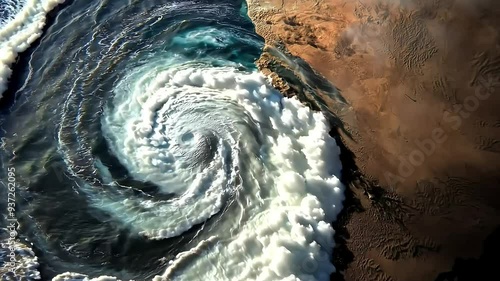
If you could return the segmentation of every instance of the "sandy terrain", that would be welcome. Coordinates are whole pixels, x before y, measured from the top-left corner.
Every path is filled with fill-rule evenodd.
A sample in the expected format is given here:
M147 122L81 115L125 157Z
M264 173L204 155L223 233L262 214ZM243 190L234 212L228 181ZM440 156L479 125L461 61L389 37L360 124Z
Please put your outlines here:
M399 0L361 1L326 0L249 0L249 13L258 31L270 46L284 46L292 55L301 57L315 70L334 84L348 104L343 112L338 110L335 99L324 97L325 101L338 116L348 131L340 132L344 144L353 154L361 175L354 180L348 193L348 207L339 219L337 240L342 244L334 258L341 274L333 275L332 280L390 280L413 281L438 280L469 280L470 273L458 273L459 268L469 267L457 258L476 259L468 266L477 274L492 261L483 250L483 241L490 235L489 241L500 239L499 231L493 233L500 223L500 43L500 0ZM272 57L265 53L260 62L262 69L270 73ZM283 83L278 86L292 94L297 89L287 88Z

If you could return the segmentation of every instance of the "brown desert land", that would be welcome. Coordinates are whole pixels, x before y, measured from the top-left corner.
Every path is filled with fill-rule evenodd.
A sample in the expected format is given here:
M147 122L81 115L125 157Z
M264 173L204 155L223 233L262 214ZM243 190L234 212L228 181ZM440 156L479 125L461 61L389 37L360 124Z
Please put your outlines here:
M291 58L302 58L316 73L318 78L310 80L310 86L317 89L322 101L339 121L336 134L344 146L344 155L351 152L355 162L344 167L350 183L344 210L335 224L337 247L333 259L338 271L331 279L353 281L500 280L494 266L499 266L500 208L500 1L488 0L363 0L355 1L333 0L249 0L249 13L258 33L265 38L267 47L258 64L264 73L272 74L280 64L296 77L304 76L303 68L290 66L276 54L280 52ZM301 94L301 89L294 88L293 83L274 76L273 84L287 95ZM320 85L325 78L337 89ZM484 279L489 272L494 273L494 279Z

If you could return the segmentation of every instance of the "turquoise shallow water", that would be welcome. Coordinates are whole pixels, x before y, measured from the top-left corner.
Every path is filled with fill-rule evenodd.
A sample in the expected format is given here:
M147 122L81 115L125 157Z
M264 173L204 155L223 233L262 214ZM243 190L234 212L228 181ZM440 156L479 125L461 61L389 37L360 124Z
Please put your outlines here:
M258 72L254 63L263 49L263 40L255 32L243 1L75 1L67 1L55 10L43 35L21 58L15 68L7 94L15 100L3 108L0 117L1 135L4 146L0 160L2 164L1 177L6 178L7 168L15 168L18 186L16 208L20 241L28 241L37 257L42 280L49 280L64 272L77 272L93 277L108 275L124 280L149 280L157 275L166 280L327 280L334 268L329 261L333 247L333 231L329 224L341 209L343 197L340 176L339 149L328 135L329 127L321 113L314 113L295 100L284 100ZM0 15L7 18L13 10Z

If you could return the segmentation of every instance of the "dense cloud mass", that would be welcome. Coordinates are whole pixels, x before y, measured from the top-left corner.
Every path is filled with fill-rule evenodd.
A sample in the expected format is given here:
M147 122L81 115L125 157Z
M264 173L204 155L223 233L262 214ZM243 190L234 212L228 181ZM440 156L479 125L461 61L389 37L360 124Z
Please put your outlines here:
M2 97L2 93L6 90L8 81L12 74L11 66L16 60L18 54L29 48L30 44L40 37L45 23L47 13L51 11L57 5L64 2L64 0L28 0L21 6L14 1L9 0L0 2L3 6L8 7L10 21L0 22L0 98Z
M113 210L142 233L154 239L175 236L219 212L229 197L239 206L231 206L231 218L221 220L219 227L225 231L217 232L217 245L204 257L197 260L178 276L189 280L202 273L230 280L274 280L289 277L299 277L302 263L319 261L320 275L310 275L318 280L326 280L333 269L328 257L333 246L333 230L329 224L341 209L343 190L337 176L340 172L340 164L327 160L338 158L339 149L329 134L328 124L321 113L314 113L295 99L282 99L260 74L239 72L230 67L210 68L189 64L171 67L167 62L158 62L131 73L117 87L117 93L103 120L104 133L108 138L115 153L136 178L153 182L164 187L160 192L177 194L177 198L169 203L149 201L140 202L147 212L135 214L125 199L119 207L113 202Z

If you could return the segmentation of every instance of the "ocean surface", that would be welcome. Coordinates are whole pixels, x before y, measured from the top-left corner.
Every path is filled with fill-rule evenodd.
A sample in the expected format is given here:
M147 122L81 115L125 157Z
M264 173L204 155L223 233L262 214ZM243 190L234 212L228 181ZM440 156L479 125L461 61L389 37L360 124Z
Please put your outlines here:
M332 223L342 208L344 186L339 181L341 168L339 147L329 135L330 127L322 113L313 111L297 100L284 98L256 68L255 61L261 54L265 42L255 32L244 1L72 0L0 0L0 92L3 96L0 111L0 169L1 189L0 276L5 280L327 280L335 269L330 260L334 246Z

